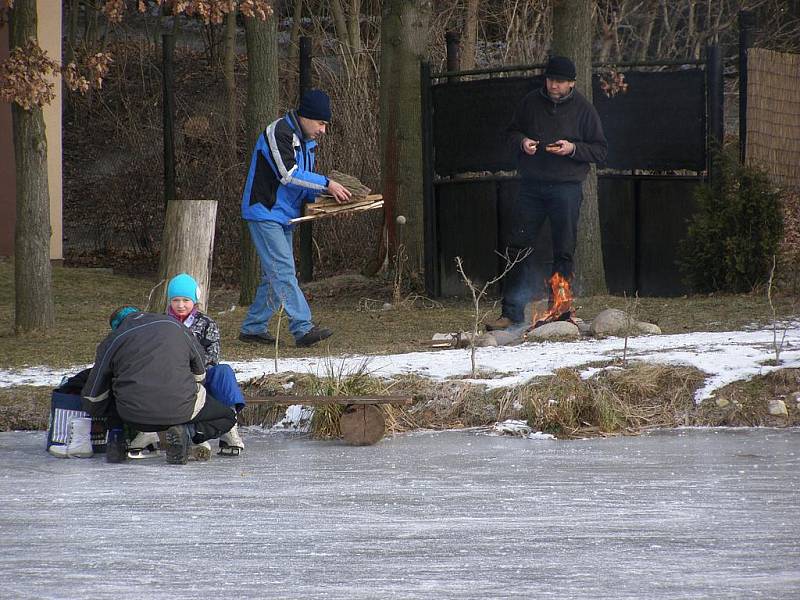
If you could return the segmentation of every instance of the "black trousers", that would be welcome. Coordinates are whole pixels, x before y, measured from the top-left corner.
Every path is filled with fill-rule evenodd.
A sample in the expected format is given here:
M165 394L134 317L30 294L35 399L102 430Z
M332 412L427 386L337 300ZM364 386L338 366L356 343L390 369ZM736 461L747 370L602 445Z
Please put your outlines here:
M577 229L582 198L582 184L578 182L546 182L525 180L520 183L519 197L514 209L513 219L506 235L512 258L529 248L533 249L538 234L545 221L549 219L551 231L553 259L551 275L557 272L567 279L571 279L573 275L573 259L577 238ZM532 253L511 269L503 282L502 314L514 323L521 323L524 319L524 308L543 286L543 282L536 277L534 266L535 259Z
M230 430L236 423L236 414L232 408L225 405L209 394L206 394L206 400L203 407L196 416L186 423L192 424L195 431L191 441L196 444L219 437ZM174 425L179 425L184 423L154 424L146 424L126 422L129 426L141 432L155 432L165 430ZM116 408L113 402L109 406L107 420L109 428L120 427L124 423L116 412Z

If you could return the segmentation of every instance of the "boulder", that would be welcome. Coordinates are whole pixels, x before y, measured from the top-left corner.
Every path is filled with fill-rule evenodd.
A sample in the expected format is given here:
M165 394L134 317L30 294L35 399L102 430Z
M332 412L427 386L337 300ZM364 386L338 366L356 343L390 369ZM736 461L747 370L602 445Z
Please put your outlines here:
M637 332L642 334L649 335L660 335L662 332L659 326L648 322L639 321L635 325Z
M774 399L769 401L768 408L770 415L777 416L788 417L788 411L784 401L779 399Z
M529 336L540 340L561 339L567 338L572 339L581 337L580 331L577 325L569 321L555 321L536 327Z
M497 330L490 333L495 339L497 345L502 346L509 345L521 342L521 335L519 331L511 332L504 330Z
M499 346L498 341L495 336L493 332L487 332L478 336L475 340L475 347L490 347Z
M598 336L623 336L628 333L633 323L632 319L628 314L621 310L610 308L599 313L592 322L590 330L593 335Z

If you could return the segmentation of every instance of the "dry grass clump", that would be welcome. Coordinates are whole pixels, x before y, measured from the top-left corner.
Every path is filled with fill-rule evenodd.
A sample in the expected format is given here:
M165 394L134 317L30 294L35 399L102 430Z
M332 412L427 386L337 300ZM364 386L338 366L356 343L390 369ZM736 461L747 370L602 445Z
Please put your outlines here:
M410 395L415 399L410 407L391 406L386 408L387 418L387 429L395 433L415 429L454 429L487 425L497 421L498 404L492 393L487 392L484 386L455 381L438 382L414 375L396 377L391 386L391 394Z
M21 386L17 387L0 389L0 431L31 430L46 430L48 423L52 388L40 386Z
M324 368L324 375L320 377L308 374L289 374L265 375L249 382L242 387L246 396L267 398L272 396L285 395L310 396L356 396L389 395L387 382L372 376L369 370L369 361L365 360L354 369L348 370L343 362L335 363L333 359L328 359ZM344 405L323 405L314 408L310 426L313 437L321 439L340 438L339 418L344 409ZM239 418L240 422L246 426L256 424L269 427L282 418L286 409L285 405L256 404L245 408Z
M777 370L762 376L758 376L748 381L737 381L722 388L715 393L714 398L703 402L698 408L691 421L690 425L717 426L775 426L779 427L800 424L800 410L795 396L800 390L800 368ZM774 399L783 399L787 407L788 417L769 415L769 402Z
M604 370L588 380L581 379L579 372L572 369L560 369L552 376L540 379L535 383L518 388L519 401L525 406L529 424L537 429L568 438L596 434L634 434L643 428L676 426L686 424L694 407L693 394L703 379L703 374L691 367L657 365L645 363L637 363L627 368Z

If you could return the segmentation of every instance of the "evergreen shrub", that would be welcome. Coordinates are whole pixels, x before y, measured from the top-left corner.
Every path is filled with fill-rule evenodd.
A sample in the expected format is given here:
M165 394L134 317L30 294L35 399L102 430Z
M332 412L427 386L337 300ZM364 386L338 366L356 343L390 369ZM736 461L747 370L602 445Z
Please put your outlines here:
M781 240L783 225L780 196L763 171L752 167L740 165L735 148L722 151L716 157L716 173L712 183L698 187L695 193L697 209L690 221L686 238L681 241L679 249L679 265L690 288L696 292L709 292L720 291L738 293L748 292L768 281L772 265Z

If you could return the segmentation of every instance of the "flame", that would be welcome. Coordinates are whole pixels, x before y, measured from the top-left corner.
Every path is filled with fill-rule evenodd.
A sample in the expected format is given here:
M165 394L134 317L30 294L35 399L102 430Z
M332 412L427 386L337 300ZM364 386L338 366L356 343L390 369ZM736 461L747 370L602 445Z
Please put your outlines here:
M568 279L557 272L548 280L552 293L552 305L547 311L540 315L536 313L533 315L532 324L534 328L539 325L556 320L566 313L572 313L572 305L574 297L572 293Z

